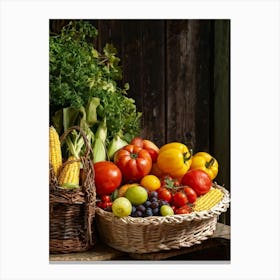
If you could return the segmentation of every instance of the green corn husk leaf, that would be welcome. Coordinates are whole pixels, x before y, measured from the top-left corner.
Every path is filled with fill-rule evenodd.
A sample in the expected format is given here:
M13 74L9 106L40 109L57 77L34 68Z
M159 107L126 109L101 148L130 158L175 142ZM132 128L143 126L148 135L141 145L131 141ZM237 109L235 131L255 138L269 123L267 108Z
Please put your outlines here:
M94 134L90 128L90 126L87 120L87 113L86 109L82 106L81 105L79 112L81 113L81 117L79 125L81 128L85 133L90 144L91 146L94 142Z
M96 110L100 103L100 99L96 97L91 97L88 102L87 104L85 114L86 112L86 120L89 127L90 127L96 123L97 121L97 114Z
M65 132L69 127L73 126L73 124L75 124L77 119L79 115L79 111L71 107L66 107L68 108L63 108L63 127Z
M102 140L101 138L95 138L94 144L93 147L93 163L96 163L101 161L105 161L106 159L106 151L105 144Z
M117 153L115 152L127 145L129 144L126 141L121 138L119 134L118 134L114 136L114 137L110 143L108 147L108 155L111 160L114 158L114 154Z
M104 118L100 123L95 134L96 139L98 138L102 140L104 144L105 144L105 143L107 136L107 131L106 118Z
M62 109L57 111L56 111L52 117L52 121L53 125L54 126L56 130L59 135L62 134L63 130L63 111Z

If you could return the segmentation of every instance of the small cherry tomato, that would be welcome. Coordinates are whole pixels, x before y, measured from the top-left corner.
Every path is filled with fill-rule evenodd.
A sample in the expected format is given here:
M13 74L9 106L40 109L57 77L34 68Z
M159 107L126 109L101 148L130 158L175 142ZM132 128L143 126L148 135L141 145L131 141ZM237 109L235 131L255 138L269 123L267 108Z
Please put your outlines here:
M101 201L104 202L111 202L111 197L108 195L102 195L101 197Z
M174 213L177 214L187 214L191 213L191 208L187 205L185 205L179 208L175 209Z
M168 202L171 202L172 198L172 196L171 192L167 189L163 187L161 187L155 191L159 192L158 193L158 198L162 200L164 200Z
M105 202L99 201L98 203L97 201L97 206L100 208L105 209L107 206L107 202Z
M188 201L187 195L183 192L180 191L180 192L175 193L173 197L173 204L178 207L180 207L186 205L186 204Z
M107 207L112 207L113 202L107 202Z
M184 192L186 193L188 200L190 203L194 203L195 202L197 198L197 194L196 193L192 188L187 186L188 187L184 187Z

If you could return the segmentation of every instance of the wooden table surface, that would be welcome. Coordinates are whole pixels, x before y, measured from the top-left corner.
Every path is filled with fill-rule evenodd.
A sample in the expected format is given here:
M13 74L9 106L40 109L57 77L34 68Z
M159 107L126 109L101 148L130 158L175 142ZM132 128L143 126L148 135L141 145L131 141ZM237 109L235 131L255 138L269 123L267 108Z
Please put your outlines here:
M186 248L177 249L152 253L141 254L133 253L127 253L119 251L110 247L105 244L98 242L91 250L84 252L79 253L59 254L50 254L49 259L50 263L65 262L85 262L89 261L93 262L98 261L125 260L167 260L171 258L184 258L188 259L188 255L196 252L208 250L220 247L226 244L229 248L230 234L230 226L225 225L218 222L216 230L212 236L208 239L199 244Z

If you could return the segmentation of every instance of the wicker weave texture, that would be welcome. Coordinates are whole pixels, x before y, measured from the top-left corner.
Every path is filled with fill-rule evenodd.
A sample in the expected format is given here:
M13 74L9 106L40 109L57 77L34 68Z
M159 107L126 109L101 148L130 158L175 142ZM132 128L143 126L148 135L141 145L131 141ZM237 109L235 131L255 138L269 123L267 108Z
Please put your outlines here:
M50 253L62 253L81 252L90 249L96 242L95 230L93 225L95 214L96 191L94 181L94 170L92 162L89 156L90 148L88 144L87 139L83 131L78 126L73 126L66 131L61 137L61 143L73 129L80 130L86 145L86 149L85 154L80 159L83 167L83 171L81 181L81 188L77 190L70 190L62 189L58 184L51 167L50 170L49 213L49 249Z
M155 216L143 218L136 218L132 217L118 218L114 216L111 212L107 212L97 207L96 214L97 228L100 236L105 243L110 246L121 251L135 253L146 253L155 252L163 250L178 249L182 247L189 247L200 243L210 237L215 231L218 218L221 213L226 211L229 206L229 192L222 187L215 185L214 187L220 188L223 192L224 196L220 203L208 211L194 212L189 214L177 215L163 217Z

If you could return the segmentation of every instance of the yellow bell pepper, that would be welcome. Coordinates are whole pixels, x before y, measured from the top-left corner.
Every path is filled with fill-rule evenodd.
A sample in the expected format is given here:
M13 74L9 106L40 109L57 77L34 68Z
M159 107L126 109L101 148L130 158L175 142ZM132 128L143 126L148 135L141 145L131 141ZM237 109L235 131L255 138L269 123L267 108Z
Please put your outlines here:
M191 165L191 160L192 156L187 146L181 143L176 142L172 142L165 145L160 148L157 160L157 164L160 169L165 173L169 174L172 177L180 179L189 169Z
M205 171L210 177L212 181L217 175L218 173L218 163L216 159L209 154L205 152L198 152L193 156L191 165L190 169L199 169Z

